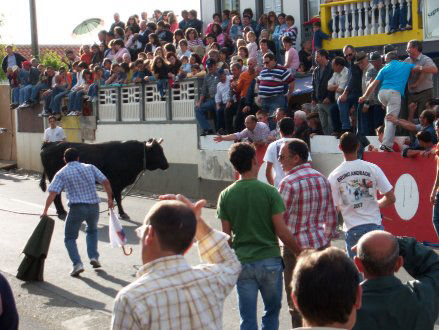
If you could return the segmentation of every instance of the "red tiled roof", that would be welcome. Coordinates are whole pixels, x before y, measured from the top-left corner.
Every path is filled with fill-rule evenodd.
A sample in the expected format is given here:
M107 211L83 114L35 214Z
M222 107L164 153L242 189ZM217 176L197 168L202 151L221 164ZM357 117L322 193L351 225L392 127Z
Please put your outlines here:
M69 49L73 50L75 54L79 56L79 51L80 45L39 45L40 58L45 52L49 51L53 51L60 55L62 57L66 56L65 55L65 50ZM16 50L15 51L19 53L29 60L32 56L32 49L31 45L15 45Z

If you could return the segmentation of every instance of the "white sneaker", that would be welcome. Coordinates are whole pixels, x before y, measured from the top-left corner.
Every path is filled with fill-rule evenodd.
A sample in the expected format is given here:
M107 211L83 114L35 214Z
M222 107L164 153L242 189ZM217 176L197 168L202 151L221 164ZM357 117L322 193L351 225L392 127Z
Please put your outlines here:
M79 264L74 265L72 271L70 272L70 276L75 277L79 276L80 273L84 272L83 264L81 263L77 263Z
M101 266L101 264L97 258L91 258L90 260L90 264L91 264L93 268L100 268Z

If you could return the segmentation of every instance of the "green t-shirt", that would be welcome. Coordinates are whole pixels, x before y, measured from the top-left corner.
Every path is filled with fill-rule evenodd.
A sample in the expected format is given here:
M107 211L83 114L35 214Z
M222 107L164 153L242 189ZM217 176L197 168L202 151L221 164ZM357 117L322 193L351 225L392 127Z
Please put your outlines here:
M280 256L280 251L278 241L272 221L272 216L284 212L285 208L282 198L275 188L256 179L238 180L221 192L218 202L217 209L217 217L222 220L226 220L230 222L232 230L232 246L236 253L241 263L248 263L259 260Z

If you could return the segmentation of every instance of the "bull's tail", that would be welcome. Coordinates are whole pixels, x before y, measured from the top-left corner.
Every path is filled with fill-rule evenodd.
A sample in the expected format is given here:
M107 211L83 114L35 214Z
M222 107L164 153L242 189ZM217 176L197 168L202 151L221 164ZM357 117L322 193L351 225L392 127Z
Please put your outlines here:
M40 181L39 185L43 192L46 192L46 175L44 171L43 172L42 177Z

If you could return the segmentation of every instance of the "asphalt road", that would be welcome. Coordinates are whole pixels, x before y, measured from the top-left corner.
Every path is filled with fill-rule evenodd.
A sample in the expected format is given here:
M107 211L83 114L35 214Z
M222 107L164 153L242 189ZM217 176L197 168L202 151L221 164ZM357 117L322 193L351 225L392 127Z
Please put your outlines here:
M133 255L125 256L120 249L110 247L108 236L108 216L106 212L102 213L99 222L99 250L103 267L98 272L92 269L86 257L85 233L83 226L78 239L78 246L86 270L80 278L69 277L71 266L63 241L63 230L64 222L55 217L55 227L49 252L45 265L44 282L24 283L15 277L19 265L22 259L21 251L39 220L39 216L21 215L0 210L0 249L1 253L0 270L6 277L12 286L20 316L20 329L109 329L114 298L119 290L134 280L136 271L140 265L140 245L134 231L142 222L149 208L157 201L143 197L128 196L123 202L125 210L131 217L131 221L122 221L129 243L133 249ZM47 195L39 189L37 180L33 177L0 172L0 208L14 211L41 214ZM237 307L236 291L234 290L225 301L223 321L225 329L239 329L239 315ZM280 316L280 329L290 329L290 320L284 293L282 310ZM215 216L215 210L206 208L203 212L204 217L212 227L219 229L220 225ZM191 264L199 264L199 259L196 247L192 247L186 256ZM261 299L258 304L259 319L263 312L263 304ZM410 279L406 273L402 272L397 275L404 280ZM333 245L343 247L342 240L336 240ZM101 209L105 210L106 203L101 203ZM53 205L48 213L55 213ZM102 200L105 201L104 194L101 193ZM434 328L439 329L439 325Z

